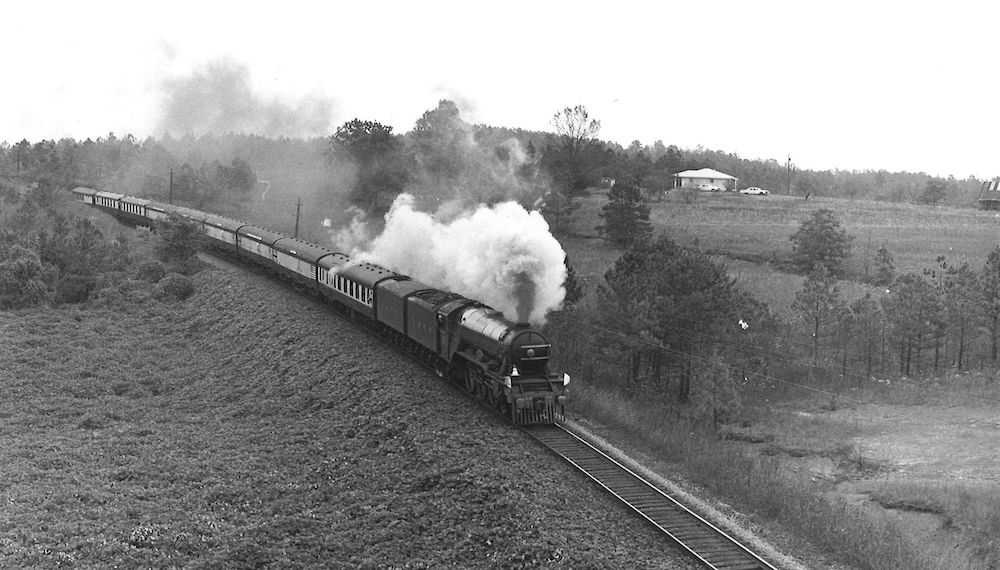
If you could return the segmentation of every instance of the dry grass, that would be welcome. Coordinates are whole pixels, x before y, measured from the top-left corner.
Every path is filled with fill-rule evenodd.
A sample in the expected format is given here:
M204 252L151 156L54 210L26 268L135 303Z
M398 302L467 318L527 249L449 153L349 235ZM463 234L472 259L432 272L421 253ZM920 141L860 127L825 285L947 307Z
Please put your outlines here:
M979 563L970 563L963 553L938 551L909 537L906 528L889 517L879 516L826 494L821 486L783 474L781 458L748 451L745 445L729 441L699 430L668 410L625 398L611 390L577 385L574 395L574 409L608 426L623 439L616 444L634 452L669 458L694 480L710 489L720 498L765 517L778 520L818 547L832 553L854 567L868 570L905 568L909 570L959 570L980 568ZM819 455L840 454L852 449L848 431L806 419L778 428L779 438L797 432L795 440L805 446L805 452ZM854 455L853 460L881 468L881 464Z
M1000 548L997 544L997 538L1000 534L1000 491L994 483L981 481L938 481L932 482L910 481L892 481L884 484L872 494L872 500L887 508L938 514L945 518L947 526L957 529L964 534L972 537L975 553L988 568L996 568L1000 563Z

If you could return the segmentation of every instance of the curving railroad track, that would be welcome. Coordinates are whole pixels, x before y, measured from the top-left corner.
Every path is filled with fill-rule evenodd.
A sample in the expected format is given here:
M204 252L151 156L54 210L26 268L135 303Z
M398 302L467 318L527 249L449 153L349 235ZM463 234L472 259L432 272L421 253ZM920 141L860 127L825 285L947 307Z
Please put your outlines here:
M570 463L658 528L709 568L720 570L777 570L773 566L731 537L629 469L561 425L522 425L523 430L545 447Z

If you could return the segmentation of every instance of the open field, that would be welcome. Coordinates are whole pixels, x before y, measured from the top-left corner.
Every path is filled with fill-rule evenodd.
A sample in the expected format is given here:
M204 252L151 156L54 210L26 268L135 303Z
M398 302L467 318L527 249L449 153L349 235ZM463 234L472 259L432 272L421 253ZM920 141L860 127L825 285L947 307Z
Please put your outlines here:
M791 250L789 238L814 211L821 208L831 209L853 240L851 256L845 264L848 275L840 284L841 293L850 300L870 291L877 295L880 289L861 284L866 255L872 260L880 245L885 244L893 256L897 275L937 268L936 257L945 256L952 265L968 262L975 270L982 266L992 248L1000 243L1000 213L966 208L941 207L862 200L852 201L828 198L802 198L777 195L748 196L731 193L697 193L689 204L674 190L661 201L650 203L654 232L663 232L682 245L697 246L721 260L744 289L769 305L779 316L785 315L796 290L800 288L803 278L786 270ZM600 211L606 200L606 191L595 190L581 199L570 237L563 240L567 254L588 290L600 283L604 272L623 251L604 244L595 227L601 224Z

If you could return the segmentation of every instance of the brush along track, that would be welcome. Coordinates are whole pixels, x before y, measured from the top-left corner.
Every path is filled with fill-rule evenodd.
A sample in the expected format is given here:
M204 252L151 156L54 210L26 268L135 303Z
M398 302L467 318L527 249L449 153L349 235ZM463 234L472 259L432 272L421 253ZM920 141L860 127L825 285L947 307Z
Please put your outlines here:
M775 570L775 568L738 542L632 471L560 425L532 425L521 428L547 448L566 460L653 524L710 568L721 570Z

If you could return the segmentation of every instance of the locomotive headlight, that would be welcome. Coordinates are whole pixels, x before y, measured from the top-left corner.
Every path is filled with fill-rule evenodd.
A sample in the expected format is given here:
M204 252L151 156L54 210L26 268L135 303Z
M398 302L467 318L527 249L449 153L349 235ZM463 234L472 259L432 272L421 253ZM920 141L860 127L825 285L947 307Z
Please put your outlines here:
M563 373L563 387L567 386L570 382L570 377L567 373Z
M512 366L512 370L510 376L519 376L519 372L516 366Z

